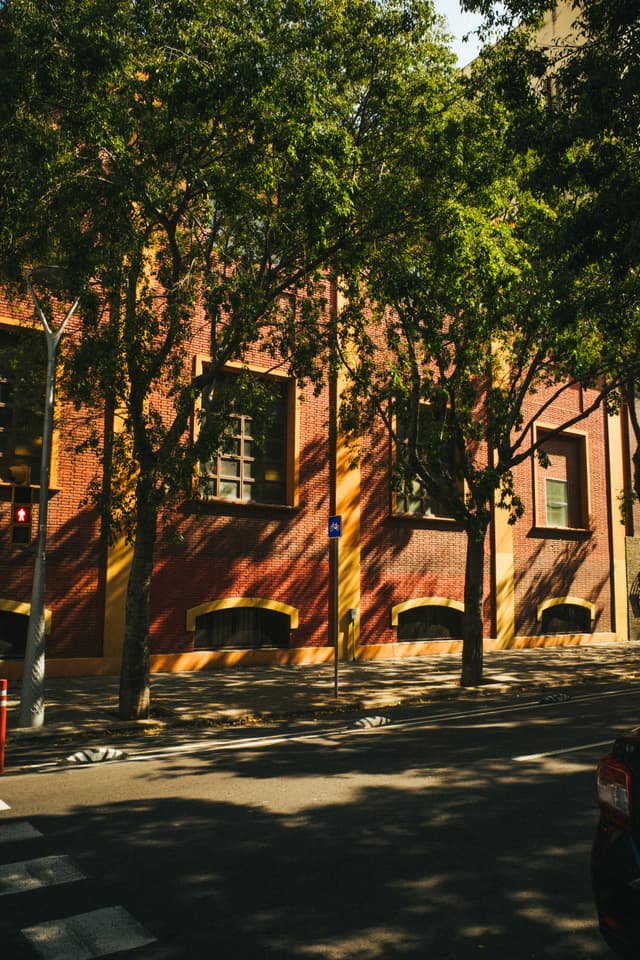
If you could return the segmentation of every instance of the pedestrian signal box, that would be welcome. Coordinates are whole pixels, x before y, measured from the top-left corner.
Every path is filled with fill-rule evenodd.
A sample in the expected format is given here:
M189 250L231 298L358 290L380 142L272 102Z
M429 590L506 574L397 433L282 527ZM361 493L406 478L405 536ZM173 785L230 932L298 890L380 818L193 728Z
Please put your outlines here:
M17 545L28 546L32 541L32 512L31 491L30 487L17 486L12 488L11 513L11 542Z

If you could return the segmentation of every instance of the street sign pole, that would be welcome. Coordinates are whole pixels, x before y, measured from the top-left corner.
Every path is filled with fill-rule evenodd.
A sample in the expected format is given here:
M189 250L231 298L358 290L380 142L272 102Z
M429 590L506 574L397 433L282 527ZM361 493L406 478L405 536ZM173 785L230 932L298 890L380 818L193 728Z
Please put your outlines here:
M328 532L330 540L330 563L332 574L332 581L331 585L333 601L332 608L332 626L334 653L334 696L337 700L339 693L339 543L342 532L342 517L338 515L329 517Z

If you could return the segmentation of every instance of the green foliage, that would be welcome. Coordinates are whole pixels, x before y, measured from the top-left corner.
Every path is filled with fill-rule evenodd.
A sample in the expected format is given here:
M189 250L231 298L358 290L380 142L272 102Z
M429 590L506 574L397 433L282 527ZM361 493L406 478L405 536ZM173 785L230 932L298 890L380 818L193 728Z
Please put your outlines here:
M624 0L583 0L565 5L575 19L573 35L560 37L546 48L535 47L533 37L527 42L537 65L531 74L547 81L549 94L535 140L539 160L531 178L538 190L556 198L556 218L552 235L557 253L557 265L550 278L556 297L555 323L580 324L582 339L606 359L605 369L609 379L638 380L640 306L638 276L640 245L636 211L640 202L640 144L637 137L640 123L640 19L635 5ZM532 0L507 0L503 8L533 22L540 11L553 5ZM468 6L491 16L499 13L497 4L469 2ZM513 51L507 48L499 53L503 63L513 63Z
M407 154L404 189L410 189L410 216L401 230L369 252L365 283L351 274L343 326L343 355L353 375L353 386L344 406L344 425L354 433L380 416L396 441L399 423L404 430L397 470L418 476L429 493L448 506L448 513L469 529L485 531L494 492L501 489L499 505L511 510L513 519L523 511L509 481L511 468L531 453L521 407L526 394L543 384L560 390L579 366L582 377L594 377L599 367L582 325L554 323L556 307L547 279L555 268L555 250L545 238L552 234L558 212L547 197L534 191L531 182L536 159L531 150L521 153L516 132L524 116L529 125L536 104L513 96L513 87L504 92L504 74L491 63L472 84L459 80L455 92L430 128L412 142L413 153ZM439 453L453 448L453 470Z
M380 419L390 434L395 454L396 488L414 478L467 534L463 675L479 683L482 641L483 546L493 506L508 511L508 523L515 523L525 510L513 482L513 468L537 453L542 463L546 458L523 406L527 396L545 390L536 418L574 383L599 387L607 364L601 325L558 296L571 253L559 242L570 200L559 186L541 175L547 117L545 106L530 78L534 64L525 31L508 37L475 66L471 79L458 79L430 126L415 136L406 152L402 189L410 213L402 228L370 250L364 277L348 274L345 282L348 305L341 319L341 354L353 378L342 412L344 427L354 435ZM584 408L557 425L557 433L588 415L611 394L613 383L606 381Z
M143 676L149 587L158 514L178 496L191 495L194 463L223 443L228 404L220 389L208 406L206 428L193 446L190 427L196 401L230 360L243 364L256 343L298 379L320 379L327 336L326 275L337 275L366 261L368 246L402 224L407 209L401 191L406 154L417 124L425 135L450 91L454 59L438 41L437 23L430 0L171 0L165 3L123 0L9 0L0 11L0 217L0 280L18 289L26 265L50 261L64 266L71 295L83 289L81 337L66 346L64 388L79 404L106 409L122 421L126 443L116 434L106 440L105 465L115 481L103 486L105 515L136 538L127 614L131 670ZM204 337L211 363L195 377L189 362L194 335ZM115 478L128 478L123 495Z
M430 3L321 0L264 0L256 4L204 0L165 3L50 2L43 6L16 0L3 8L0 116L4 148L0 153L0 175L8 187L0 202L0 251L3 281L18 284L26 263L56 261L66 268L70 293L84 288L82 341L67 350L66 390L81 404L108 404L121 412L134 440L133 454L142 469L154 471L157 496L166 497L167 484L184 493L188 489L195 455L189 444L189 417L208 376L193 379L187 360L194 310L201 303L210 332L211 381L224 362L244 359L246 346L261 340L301 379L320 376L326 307L322 295L324 273L362 256L368 242L402 212L377 201L400 165L406 108L417 90L434 89L452 67L445 50L435 44L434 17ZM304 290L294 313L283 309L283 298ZM172 397L172 414L152 400L155 392Z

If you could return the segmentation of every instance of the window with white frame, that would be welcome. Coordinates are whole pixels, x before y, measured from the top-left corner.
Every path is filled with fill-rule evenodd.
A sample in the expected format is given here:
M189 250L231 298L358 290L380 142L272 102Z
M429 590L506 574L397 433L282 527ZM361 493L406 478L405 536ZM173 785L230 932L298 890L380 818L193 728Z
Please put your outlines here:
M566 480L546 477L545 482L546 519L548 526L561 527L569 527L569 486Z
M588 482L586 438L583 434L563 433L544 437L549 431L538 429L538 436L543 439L542 448L548 460L548 466L537 465L537 523L550 528L565 529L584 529L588 527Z

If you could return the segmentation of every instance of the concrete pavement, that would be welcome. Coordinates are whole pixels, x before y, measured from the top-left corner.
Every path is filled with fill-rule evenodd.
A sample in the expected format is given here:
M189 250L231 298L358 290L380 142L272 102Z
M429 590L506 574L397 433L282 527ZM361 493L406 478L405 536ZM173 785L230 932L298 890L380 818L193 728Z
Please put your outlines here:
M20 684L10 682L7 717L7 752L12 743L35 744L40 740L79 738L146 728L154 732L184 727L263 724L288 720L323 718L347 714L368 715L393 707L508 695L515 696L550 696L565 688L606 684L611 687L640 681L640 642L628 642L493 652L485 654L485 683L476 689L460 688L460 654L339 663L338 698L334 697L334 665L282 667L238 667L206 672L151 675L152 718L142 723L128 723L118 720L118 677L95 677L46 680L45 691L45 725L38 730L18 729Z

